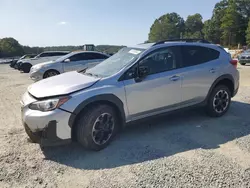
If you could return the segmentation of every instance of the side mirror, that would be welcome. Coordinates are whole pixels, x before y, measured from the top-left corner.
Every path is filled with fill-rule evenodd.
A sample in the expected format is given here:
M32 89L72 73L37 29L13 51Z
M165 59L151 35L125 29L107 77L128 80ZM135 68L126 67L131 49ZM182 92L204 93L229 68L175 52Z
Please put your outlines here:
M136 75L135 81L138 82L142 81L149 73L149 68L146 66L140 66L138 72L137 77Z
M65 59L64 62L66 63L70 62L70 59Z

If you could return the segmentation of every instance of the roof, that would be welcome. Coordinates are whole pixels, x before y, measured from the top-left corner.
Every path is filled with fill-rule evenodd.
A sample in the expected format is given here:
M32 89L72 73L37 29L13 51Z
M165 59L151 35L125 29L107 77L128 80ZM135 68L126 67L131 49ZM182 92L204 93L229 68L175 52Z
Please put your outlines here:
M155 43L144 43L133 46L129 46L132 48L134 48L145 49L145 50L150 48L154 46L169 44L177 45L180 44L194 44L202 46L204 46L217 47L218 45L213 44L208 42L208 41L205 40L200 42L198 41L196 42L195 40L197 39L187 39L187 41L183 40L168 40ZM199 40L198 38L197 40Z

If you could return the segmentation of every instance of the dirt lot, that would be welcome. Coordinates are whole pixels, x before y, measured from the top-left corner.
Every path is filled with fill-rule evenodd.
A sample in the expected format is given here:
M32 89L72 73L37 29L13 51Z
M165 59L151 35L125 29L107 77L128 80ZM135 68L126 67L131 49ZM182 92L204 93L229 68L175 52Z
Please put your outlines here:
M128 127L108 148L99 152L90 152L84 150L76 143L60 147L47 148L42 151L38 145L28 142L27 137L21 124L19 99L31 82L27 75L12 69L5 65L0 65L0 187L99 187L103 188L116 187L250 187L250 66L239 67L241 74L241 86L238 94L233 100L230 111L224 117L217 119L210 118L201 110L179 113L149 122Z

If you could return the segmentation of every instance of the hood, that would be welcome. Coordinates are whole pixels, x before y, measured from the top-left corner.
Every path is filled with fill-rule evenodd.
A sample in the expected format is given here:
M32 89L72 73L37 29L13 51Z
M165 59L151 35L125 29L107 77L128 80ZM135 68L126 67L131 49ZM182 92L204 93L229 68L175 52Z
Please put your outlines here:
M33 66L43 66L50 65L55 63L55 61L49 61L47 62L40 63L36 65Z
M74 71L75 72L71 72L65 73L60 75L45 79L35 83L28 87L28 92L32 95L37 98L42 98L68 94L94 85L96 82L100 80L100 78L85 75Z

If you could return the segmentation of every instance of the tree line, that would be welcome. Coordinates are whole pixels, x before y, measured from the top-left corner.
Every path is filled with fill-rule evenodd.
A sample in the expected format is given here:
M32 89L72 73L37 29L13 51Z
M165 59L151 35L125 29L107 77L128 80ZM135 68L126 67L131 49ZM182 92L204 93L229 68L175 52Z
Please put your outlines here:
M223 0L215 4L212 16L210 19L203 22L203 18L201 14L197 13L193 15L189 15L185 21L179 14L174 12L166 14L156 19L150 29L148 40L150 42L155 42L163 40L173 39L180 38L196 38L205 39L211 42L229 47L235 47L239 45L250 45L250 0Z
M24 46L20 44L19 43L16 39L9 37L11 38L6 38L0 39L0 58L13 57L17 56L21 56L25 54L38 54L45 51L71 51L82 50L83 48L83 46L59 46L39 47L34 47ZM96 51L99 51L104 53L111 54L115 53L124 46L106 45L97 45L95 48Z

